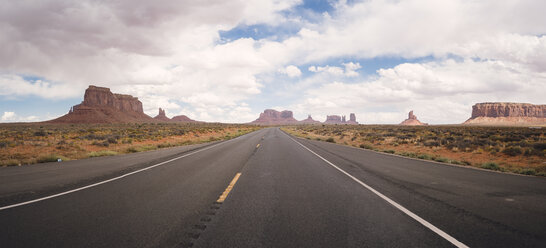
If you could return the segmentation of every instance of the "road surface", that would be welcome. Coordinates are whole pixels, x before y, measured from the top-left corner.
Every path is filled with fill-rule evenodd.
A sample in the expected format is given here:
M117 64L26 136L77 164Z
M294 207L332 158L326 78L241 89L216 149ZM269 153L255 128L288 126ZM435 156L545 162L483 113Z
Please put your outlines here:
M546 178L504 174L399 157L340 145L291 137L277 128L267 128L227 141L110 157L18 167L0 168L0 247L457 247L543 247L546 242Z

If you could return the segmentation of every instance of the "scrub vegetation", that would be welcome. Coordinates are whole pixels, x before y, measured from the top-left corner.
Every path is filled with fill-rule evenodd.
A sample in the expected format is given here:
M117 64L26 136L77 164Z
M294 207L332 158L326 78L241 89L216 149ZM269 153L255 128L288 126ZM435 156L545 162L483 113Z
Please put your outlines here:
M153 150L162 148L186 145L230 139L251 132L261 127L251 125L188 123L147 123L117 124L56 124L34 123L22 123L20 124L0 124L0 166L16 166L30 164L62 161L92 157L107 156Z
M309 139L325 141L404 156L446 163L477 167L486 169L530 175L546 176L546 140L544 128L517 127L452 126L405 126L383 125L301 125L297 126L284 127L283 130L297 136Z

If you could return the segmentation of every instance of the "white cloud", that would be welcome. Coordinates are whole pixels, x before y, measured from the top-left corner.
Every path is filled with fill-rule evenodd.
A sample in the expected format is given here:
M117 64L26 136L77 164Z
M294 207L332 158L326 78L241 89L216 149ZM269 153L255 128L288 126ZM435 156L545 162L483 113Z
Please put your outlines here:
M22 95L33 95L48 99L64 99L77 97L83 94L83 88L63 83L54 83L41 80L37 80L33 82L26 81L23 77L17 75L7 74L0 74L0 96L8 98L15 98Z
M38 121L40 120L39 117L35 116L29 116L23 117L19 116L14 112L9 111L5 111L1 117L0 116L0 121L5 122L29 122Z
M158 107L166 108L169 113L188 113L193 118L217 121L250 121L249 108L242 105L254 97L273 98L279 93L263 92L264 83L279 84L272 75L278 75L279 69L293 80L293 90L307 94L303 100L292 104L303 112L319 116L334 112L361 108L360 113L373 113L379 122L395 121L391 111L406 111L409 105L423 106L421 118L427 118L428 113L436 113L425 122L456 122L463 119L460 109L468 107L473 101L498 100L514 100L541 103L537 96L543 95L546 61L546 16L542 13L546 6L544 1L521 0L493 1L428 0L335 2L333 12L314 16L311 21L296 17L289 10L303 1L298 0L210 1L189 0L182 3L164 0L151 2L142 0L109 2L46 0L39 3L22 1L4 1L0 5L0 97L7 98L30 95L51 99L66 99L80 96L89 83L109 87L115 92L137 95L143 102L147 113L155 115ZM297 33L283 40L253 39L220 40L219 31L232 29L238 25L263 24L276 27L291 21L302 27ZM361 78L359 59L380 58L415 58L429 57L432 62L404 64L378 71L377 79ZM305 78L300 70L304 64L314 74ZM37 76L43 80L28 81L20 75ZM380 106L388 102L393 109ZM330 95L319 93L330 89ZM312 107L311 102L325 108ZM447 112L442 106L452 107ZM516 91L513 96L505 92ZM426 97L442 103L431 102Z
M342 64L345 68L345 75L349 77L355 77L359 75L359 73L355 71L363 67L358 63L348 62L350 63L342 63Z
M4 113L0 119L3 121L11 121L15 120L16 115L15 114L14 112L4 112Z
M471 107L474 103L492 101L505 101L541 103L546 92L546 73L536 72L529 68L516 63L511 63L496 61L482 61L466 60L459 62L448 60L441 62L432 62L421 64L402 64L390 69L382 69L378 71L379 78L352 84L337 82L328 83L316 88L307 90L303 101L292 106L296 109L313 113L346 113L356 111L364 123L398 123L403 120L408 111L413 109L422 121L438 124L445 123L458 123L462 122L470 117Z
M290 65L284 68L279 70L279 72L287 75L292 78L301 76L302 73L300 69L297 67L293 65Z

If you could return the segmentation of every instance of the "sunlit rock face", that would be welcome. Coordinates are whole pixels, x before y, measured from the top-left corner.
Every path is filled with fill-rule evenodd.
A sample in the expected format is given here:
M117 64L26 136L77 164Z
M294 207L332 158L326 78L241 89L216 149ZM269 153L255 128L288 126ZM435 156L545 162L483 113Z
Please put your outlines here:
M546 125L546 105L537 105L526 103L491 102L485 103L478 103L473 106L471 118L464 122L464 124L477 125Z
M109 88L95 86L91 85L85 92L83 102L72 107L68 114L50 121L50 122L65 123L112 123L135 122L150 122L154 120L144 113L142 103L137 98L130 95L116 94L112 93Z

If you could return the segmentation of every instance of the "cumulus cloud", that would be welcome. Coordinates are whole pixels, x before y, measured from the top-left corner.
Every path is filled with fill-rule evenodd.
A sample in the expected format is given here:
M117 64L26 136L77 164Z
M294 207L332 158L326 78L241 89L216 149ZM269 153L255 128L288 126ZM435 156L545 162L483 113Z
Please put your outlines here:
M37 121L40 119L36 116L27 116L25 117L19 116L14 112L9 111L5 111L1 117L0 116L0 121L5 122L28 122Z
M543 100L546 77L541 73L519 64L496 61L475 61L470 59L462 61L448 60L440 62L418 63L405 63L389 69L382 69L378 71L379 77L357 83L335 82L324 84L317 88L307 90L303 101L292 106L300 111L307 110L312 113L326 112L331 113L346 113L352 111L356 111L364 123L397 123L401 121L409 110L415 110L421 120L436 124L462 122L470 117L471 107L474 103L490 101L506 101L539 103Z
M322 72L336 76L341 76L343 75L349 77L354 77L359 75L359 73L355 71L361 68L362 68L359 63L356 63L351 62L347 63L343 63L341 64L345 67L343 68L335 66L331 66L327 65L322 67L320 66L311 66L307 69L312 72Z
M339 1L333 3L333 10L307 20L294 16L294 6L301 4L302 0L212 1L187 0L183 1L117 1L113 2L45 0L40 2L26 1L0 1L0 97L6 99L29 94L48 99L64 99L80 96L88 84L111 87L112 91L136 95L143 101L147 114L156 115L158 106L167 109L167 113L187 113L193 118L212 121L246 122L259 112L244 104L254 97L274 98L279 92L263 91L265 87L285 90L274 77L287 75L293 85L290 89L306 93L297 102L277 104L297 108L293 110L320 116L337 111L352 110L378 118L378 122L399 122L393 117L406 111L409 105L422 108L424 121L441 123L461 121L471 103L486 100L540 102L539 95L545 95L546 49L546 16L541 11L546 8L546 2L537 0L479 1L446 0L364 1ZM297 23L299 31L280 40L245 38L221 41L220 31L227 31L240 25L260 24L274 29L288 22ZM375 76L361 75L359 60L379 58L414 59L429 57L429 62L413 62L379 70ZM41 78L29 81L26 75ZM300 67L315 73L302 73Z
M287 75L292 78L301 76L302 72L301 71L298 67L293 65L290 65L284 68L279 70L279 72L280 72Z

